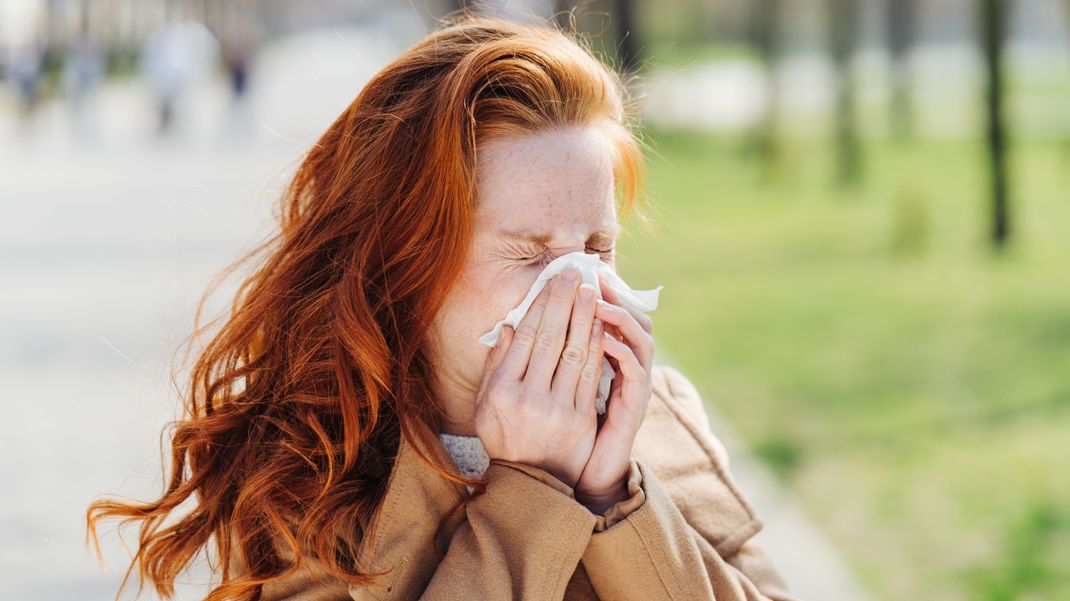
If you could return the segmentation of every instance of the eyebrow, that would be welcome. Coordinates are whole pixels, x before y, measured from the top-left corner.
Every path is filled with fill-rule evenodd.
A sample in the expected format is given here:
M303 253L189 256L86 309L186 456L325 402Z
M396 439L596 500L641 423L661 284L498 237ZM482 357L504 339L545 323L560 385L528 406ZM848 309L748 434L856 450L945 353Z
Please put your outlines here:
M503 230L498 233L507 238L540 244L541 245L548 245L553 238L553 233L540 232L529 229L521 229L519 230ZM603 243L613 243L621 231L621 227L618 223L613 225L601 227L590 234L588 238L587 242Z

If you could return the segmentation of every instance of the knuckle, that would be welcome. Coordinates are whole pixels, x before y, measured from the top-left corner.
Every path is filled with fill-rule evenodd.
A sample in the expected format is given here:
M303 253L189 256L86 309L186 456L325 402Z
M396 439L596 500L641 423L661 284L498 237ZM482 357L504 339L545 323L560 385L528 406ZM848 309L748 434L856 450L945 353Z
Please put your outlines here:
M555 326L547 326L539 333L536 342L539 348L544 349L549 349L554 347L558 338L558 328Z
M532 345L535 339L537 332L536 328L530 324L522 324L516 332L515 337L516 342L523 345Z
M569 413L566 409L563 403L557 402L553 402L547 404L543 409L543 414L549 423L553 423L564 424L568 424ZM556 396L560 398L560 394Z
M593 383L598 377L598 365L592 362L587 364L581 373L581 379L586 383Z
M524 423L532 423L540 420L544 415L546 411L546 403L539 399L529 397L517 407L516 412Z
M536 403L536 400L531 390L525 389L520 395L519 404L517 410L518 414L523 415L527 414Z
M586 360L586 350L576 344L569 344L564 348L562 355L562 362L569 365L580 365Z

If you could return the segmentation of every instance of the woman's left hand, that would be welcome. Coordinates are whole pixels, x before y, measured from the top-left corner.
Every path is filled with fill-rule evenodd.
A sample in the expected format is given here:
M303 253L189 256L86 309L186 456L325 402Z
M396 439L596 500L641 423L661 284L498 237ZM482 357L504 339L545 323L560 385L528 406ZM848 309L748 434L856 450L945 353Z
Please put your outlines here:
M614 504L628 498L627 477L633 443L646 412L652 391L651 369L654 350L654 340L652 336L652 320L646 313L624 307L615 293L599 273L600 287L605 300L598 301L595 316L603 321L603 351L616 361L615 369L617 373L612 382L604 421L599 429L592 453L575 487L576 499L597 514L601 514Z

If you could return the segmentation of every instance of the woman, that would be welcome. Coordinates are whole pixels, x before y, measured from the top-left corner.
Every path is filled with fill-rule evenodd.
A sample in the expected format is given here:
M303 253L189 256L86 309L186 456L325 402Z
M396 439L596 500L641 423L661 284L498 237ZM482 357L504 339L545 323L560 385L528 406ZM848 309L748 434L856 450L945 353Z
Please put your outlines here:
M515 331L507 327L493 350L476 341L523 298L547 262L570 251L597 253L612 266L619 227L617 207L636 214L643 164L621 80L579 41L555 29L466 16L437 30L379 73L309 151L286 194L280 232L260 249L271 252L240 289L231 314L196 361L187 417L174 431L170 482L160 500L139 505L101 499L88 508L89 532L105 516L141 521L139 548L130 567L167 597L177 576L200 550L211 550L221 579L207 599L788 599L783 583L751 538L762 526L727 474L727 457L708 427L701 400L691 383L675 369L653 365L652 321L643 312L630 313L603 284L604 301L566 277L553 277ZM597 416L593 404L604 355L617 373L604 419ZM484 466L454 449L458 441L483 452ZM167 525L162 522L193 495L193 509Z

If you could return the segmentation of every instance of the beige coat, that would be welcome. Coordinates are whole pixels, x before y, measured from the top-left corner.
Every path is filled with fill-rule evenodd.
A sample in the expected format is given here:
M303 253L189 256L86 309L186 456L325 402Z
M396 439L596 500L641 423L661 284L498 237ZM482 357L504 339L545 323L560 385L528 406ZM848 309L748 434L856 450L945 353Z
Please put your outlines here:
M729 476L727 452L710 431L702 400L692 383L675 368L659 365L653 371L653 393L646 416L635 441L629 475L630 496L599 517L575 500L572 489L549 473L532 466L493 459L486 471L486 493L470 502L438 540L432 540L437 522L468 490L440 478L412 452L412 441L403 439L376 519L375 535L364 541L357 564L367 570L391 570L372 587L349 587L336 579L320 576L317 564L306 560L296 574L264 588L263 601L403 601L420 599L472 601L500 599L638 601L665 600L795 600L759 546L751 539L763 525ZM440 443L427 452L449 467L453 462Z

